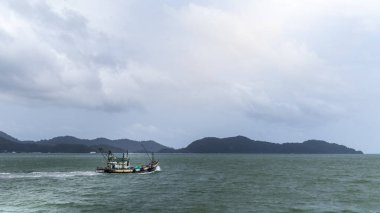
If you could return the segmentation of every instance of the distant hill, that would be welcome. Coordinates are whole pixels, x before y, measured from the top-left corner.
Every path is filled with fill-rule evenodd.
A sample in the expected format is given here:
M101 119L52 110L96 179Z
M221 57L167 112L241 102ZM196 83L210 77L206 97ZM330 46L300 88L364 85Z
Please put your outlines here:
M98 151L100 147L104 150L110 150L113 152L127 152L127 150L130 152L145 152L144 147L147 152L157 152L163 149L169 149L165 146L153 141L142 141L142 142L125 139L112 140L104 138L99 138L91 140L85 139L81 139L74 137L70 136L66 136L56 137L48 140L32 141L20 141L12 137L5 133L1 132L0 137L0 152L41 152L64 153L85 153L89 152Z
M58 153L77 153L90 152L94 150L93 148L84 145L78 144L59 144L54 146L42 145L43 144L29 143L27 144L10 141L4 138L0 138L0 152L42 152L47 153L45 152Z
M309 140L302 143L288 143L280 144L262 141L258 141L252 140L246 137L240 136L235 136L237 137L221 138L209 137L194 141L189 145L185 148L176 150L172 149L165 149L160 152L172 153L172 152L195 153L263 153L292 154L290 153L299 154L362 154L362 152L340 145L319 140Z
M169 148L154 141L136 141L128 139L122 139L112 140L105 138L97 138L92 140L84 139L80 139L75 137L69 136L62 136L58 137L47 140L40 140L35 143L42 144L50 145L57 144L82 144L88 146L97 146L102 145L120 149L121 150L132 152L144 152L144 148L149 152L157 152L163 149Z
M4 138L10 141L17 142L19 142L19 140L1 131L0 132L0 138Z
M32 141L20 141L5 133L0 132L0 152L41 152L64 153L85 153L97 151L100 148L114 152L141 152L145 152L144 148L149 152L174 153L253 153L302 154L362 154L362 152L345 146L318 140L309 140L302 143L288 143L280 144L262 141L255 141L243 136L223 138L209 137L194 141L185 148L179 149L170 148L153 141L136 141L125 139L112 140L105 138L99 138L90 140L86 139L81 139L70 136L62 136L53 138L48 140Z

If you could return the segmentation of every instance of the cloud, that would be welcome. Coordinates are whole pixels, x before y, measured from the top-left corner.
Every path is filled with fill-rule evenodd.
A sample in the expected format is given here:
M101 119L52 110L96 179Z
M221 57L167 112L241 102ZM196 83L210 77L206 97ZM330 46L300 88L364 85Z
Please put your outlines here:
M120 35L130 35L123 39L103 30L104 25L93 28L91 16L85 17L77 10L65 8L55 8L49 3L43 1L19 2L10 1L7 8L13 12L13 16L3 15L3 19L12 25L8 32L13 42L6 41L11 52L3 50L0 57L3 74L2 91L17 99L36 100L62 105L68 105L113 111L127 110L131 108L145 108L155 102L168 101L162 104L175 107L187 103L189 108L203 103L218 105L226 102L237 106L236 110L243 110L254 117L284 120L290 112L298 117L323 115L325 111L312 106L316 103L338 109L334 100L323 100L331 91L317 88L329 87L339 84L339 76L305 43L292 39L288 35L289 31L302 30L306 23L299 23L297 27L291 26L295 20L289 18L289 14L299 11L296 5L281 4L284 10L271 10L268 3L254 3L245 8L239 7L234 11L191 3L176 7L162 5L151 18L159 17L161 22L147 20L148 26L144 26L142 19L146 14L129 13L127 17L139 22L120 29ZM139 8L140 4L136 3L128 6ZM304 99L314 100L306 104ZM338 82L331 80L332 75Z
M7 37L0 41L2 46L8 46L0 51L1 83L2 92L18 100L33 101L39 100L43 103L50 103L108 110L120 110L138 105L131 98L122 96L120 102L115 102L113 97L109 98L108 93L109 89L104 74L104 70L111 70L107 73L118 72L128 72L127 62L122 61L124 52L118 56L118 50L112 51L112 45L107 45L110 41L104 34L88 27L86 18L70 10L55 11L46 3L42 1L28 2L10 2L6 8L3 4L2 11L11 10L11 14L4 13L2 17L2 23L6 23L4 31ZM128 75L124 75L126 81L133 81Z
M175 136L202 135L201 131L219 133L227 132L234 134L255 122L256 131L266 132L271 126L316 129L324 125L338 123L365 108L366 103L379 104L370 102L378 90L373 88L380 76L377 72L379 50L372 45L378 43L380 17L376 9L380 6L377 1L368 0L361 2L340 0L332 2L327 0L286 2L277 0L263 1L163 1L159 2L119 1L108 3L101 1L52 1L32 0L28 1L4 1L0 5L0 100L9 103L38 106L49 105L59 108L69 108L103 112L117 112L120 116L135 115L121 128L136 136L146 134L150 127L156 127L162 131L148 132L152 137L169 138L174 141ZM165 131L173 136L165 136ZM233 128L230 123L237 124Z
M345 83L333 65L329 63L303 41L296 41L288 36L289 31L286 26L291 25L294 20L288 18L286 13L275 17L272 13L264 14L254 8L246 8L238 13L191 4L175 14L184 27L186 34L191 36L184 36L185 40L176 45L185 50L184 54L190 66L182 63L182 67L188 66L190 76L195 76L194 81L202 82L206 79L203 85L206 91L211 90L207 97L215 95L214 87L221 87L220 105L224 102L237 104L235 110L242 110L254 118L298 124L302 121L315 123L324 119L336 118L344 113L345 109L341 102L343 96L348 96L344 91ZM296 30L304 29L299 25ZM192 46L182 46L190 43ZM269 5L263 4L261 8Z

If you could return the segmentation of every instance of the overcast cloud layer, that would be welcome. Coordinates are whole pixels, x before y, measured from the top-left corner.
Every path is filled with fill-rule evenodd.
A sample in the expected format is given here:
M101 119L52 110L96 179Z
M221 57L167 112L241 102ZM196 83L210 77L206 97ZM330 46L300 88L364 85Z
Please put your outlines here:
M207 136L221 137L243 135L256 139L283 142L301 141L314 138L342 144L369 152L380 152L378 127L380 126L379 71L380 59L380 2L373 0L354 1L348 0L298 0L286 1L276 0L254 1L148 1L42 1L38 0L18 1L0 1L0 129L21 139L41 139L61 135L72 135L84 138L94 138L102 136L111 138L152 139L171 147L183 147L195 139Z

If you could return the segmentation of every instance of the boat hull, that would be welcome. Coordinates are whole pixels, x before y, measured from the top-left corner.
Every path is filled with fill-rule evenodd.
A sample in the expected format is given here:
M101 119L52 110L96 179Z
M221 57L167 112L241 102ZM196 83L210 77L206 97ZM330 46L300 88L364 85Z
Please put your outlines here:
M117 168L117 169L106 167L98 167L96 170L96 172L103 173L148 173L158 171L157 168L159 165L158 161L156 162L152 162L151 164L139 167L132 167L121 169Z

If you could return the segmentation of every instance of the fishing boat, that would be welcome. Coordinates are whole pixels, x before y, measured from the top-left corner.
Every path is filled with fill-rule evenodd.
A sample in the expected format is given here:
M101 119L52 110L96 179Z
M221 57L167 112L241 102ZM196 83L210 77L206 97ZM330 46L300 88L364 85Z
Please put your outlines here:
M160 171L159 162L159 161L154 159L154 155L152 152L152 156L151 158L148 153L149 158L150 158L150 162L144 165L135 166L131 166L130 163L130 159L127 151L127 155L126 156L124 152L121 157L119 157L115 156L110 150L106 153L101 152L106 162L106 166L102 167L97 167L96 171L102 173L148 173L158 171Z

